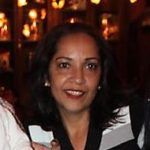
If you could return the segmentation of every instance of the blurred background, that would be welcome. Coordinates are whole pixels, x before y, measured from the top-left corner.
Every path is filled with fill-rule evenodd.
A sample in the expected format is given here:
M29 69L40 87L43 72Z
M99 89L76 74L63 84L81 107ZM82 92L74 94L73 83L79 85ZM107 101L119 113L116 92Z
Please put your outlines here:
M0 96L6 99L14 105L23 105L27 103L28 97L26 83L26 76L30 68L34 54L35 48L38 42L46 32L56 25L63 22L68 22L72 23L77 22L86 22L98 29L99 33L109 42L112 47L112 52L117 59L118 63L118 73L121 78L122 88L130 86L141 90L144 90L147 81L150 75L150 4L150 0L0 0Z

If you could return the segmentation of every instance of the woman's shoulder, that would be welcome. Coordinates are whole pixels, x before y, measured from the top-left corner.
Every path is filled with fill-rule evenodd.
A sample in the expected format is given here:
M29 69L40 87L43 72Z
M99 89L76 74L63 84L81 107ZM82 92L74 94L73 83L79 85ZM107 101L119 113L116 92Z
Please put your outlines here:
M12 105L4 99L3 100L0 96L0 115L4 115L5 114L10 113L14 114L15 113Z
M21 123L16 114L14 107L8 102L6 102L8 101L0 97L0 121L4 123L2 124L8 125L17 123L20 127L21 128L23 129L22 123Z

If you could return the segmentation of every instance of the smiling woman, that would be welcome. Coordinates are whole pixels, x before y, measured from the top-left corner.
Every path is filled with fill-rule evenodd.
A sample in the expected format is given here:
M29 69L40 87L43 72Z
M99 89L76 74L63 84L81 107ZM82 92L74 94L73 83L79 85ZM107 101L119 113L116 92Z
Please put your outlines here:
M73 150L71 149L79 150L98 150L100 146L102 131L116 121L117 113L115 110L118 105L113 97L114 90L112 85L112 81L116 81L114 70L114 63L107 44L98 33L91 27L85 24L77 23L72 24L66 23L68 24L59 25L53 28L42 40L37 47L31 70L30 80L31 86L31 91L32 95L31 100L37 110L38 117L41 125L53 131L54 138L58 139L62 150Z
M72 34L61 38L57 47L58 51L57 52L52 59L50 63L49 70L49 76L51 88L51 92L52 92L58 105L59 109L62 113L61 114L65 113L65 111L70 111L70 113L74 111L76 112L80 111L81 112L86 110L89 106L93 100L96 94L98 85L100 80L100 58L98 54L98 48L95 44L94 40L89 36L83 33L75 33L77 34ZM87 44L82 44L84 43L89 43Z

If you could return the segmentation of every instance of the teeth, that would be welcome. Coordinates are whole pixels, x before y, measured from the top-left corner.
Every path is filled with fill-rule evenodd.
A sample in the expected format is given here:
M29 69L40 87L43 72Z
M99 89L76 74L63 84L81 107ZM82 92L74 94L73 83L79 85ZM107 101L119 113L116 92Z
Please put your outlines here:
M66 92L72 95L79 96L83 94L83 92L79 91L75 91L69 90Z

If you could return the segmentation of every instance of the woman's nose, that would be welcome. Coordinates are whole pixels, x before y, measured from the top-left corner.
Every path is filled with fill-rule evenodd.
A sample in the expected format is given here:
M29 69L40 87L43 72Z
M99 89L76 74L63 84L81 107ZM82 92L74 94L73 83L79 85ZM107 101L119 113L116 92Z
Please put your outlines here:
M85 82L85 77L83 69L79 68L81 69L77 68L79 69L75 69L72 73L72 79L75 83L80 84L86 83Z

